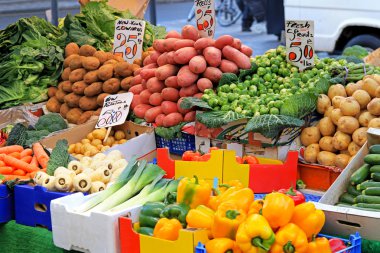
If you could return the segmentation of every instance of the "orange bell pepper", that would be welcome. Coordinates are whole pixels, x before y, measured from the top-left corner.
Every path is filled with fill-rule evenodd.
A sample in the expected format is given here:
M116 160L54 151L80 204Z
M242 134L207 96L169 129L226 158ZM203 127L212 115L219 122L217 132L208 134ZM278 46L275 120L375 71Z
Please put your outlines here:
M296 225L292 223L288 223L288 224L280 228L275 235L275 242L271 248L270 253L306 253L308 249L308 241L305 233Z
M212 189L208 182L204 180L200 180L196 175L192 178L183 178L179 183L177 189L177 203L183 203L187 205L191 208L195 208L199 205L206 205L209 201L212 191Z
M317 210L315 206L312 202L306 202L296 206L294 210L293 216L291 220L291 222L295 224L301 228L305 233L309 240L313 237L317 235L321 230L325 222L325 215L323 211L321 210Z
M253 201L249 208L248 215L255 214L261 214L262 209L264 202L262 199L258 199L258 200Z
M241 253L241 251L239 247L237 246L236 242L228 238L217 238L212 240L211 240L206 243L206 249L207 253Z
M231 187L224 192L215 198L211 198L209 202L209 207L215 210L217 209L220 204L228 201L229 202L235 202L239 209L242 209L247 213L251 204L254 200L254 195L253 191L249 188Z
M214 216L215 214L213 210L203 205L200 205L194 209L191 209L188 213L186 217L186 221L189 228L200 228L207 229L210 239L211 237L211 228L214 221Z
M156 224L153 232L153 236L159 238L167 240L177 240L179 235L179 231L183 228L181 224L177 219L173 219L161 218Z
M294 209L294 201L288 196L284 194L275 192L269 194L265 196L264 204L262 210L262 214L268 221L270 225L274 230L285 225L289 223L292 217Z
M320 238L316 238L309 243L307 253L332 253L328 239L324 237L318 237Z

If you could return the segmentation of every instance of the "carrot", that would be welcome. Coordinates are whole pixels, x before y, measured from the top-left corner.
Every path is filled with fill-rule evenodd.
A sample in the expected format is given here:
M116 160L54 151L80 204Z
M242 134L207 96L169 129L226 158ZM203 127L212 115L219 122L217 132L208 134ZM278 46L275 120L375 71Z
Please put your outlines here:
M6 166L6 164L2 161L0 159L0 167Z
M32 156L33 152L32 149L28 148L26 149L20 153L21 155L21 157L30 156Z
M21 160L25 162L30 164L32 160L33 157L31 156L25 156L20 159Z
M1 174L5 175L12 174L13 170L13 168L9 166L3 166L1 167L0 168L0 174Z
M15 152L8 154L8 155L18 159L21 159L21 153L19 152Z
M39 142L35 143L34 143L32 148L33 148L34 155L35 155L39 164L43 167L47 167L47 162L48 164L49 157L45 151L42 146Z
M34 172L26 173L26 176L29 176L30 178L34 178L36 174L38 171L32 171Z
M30 177L26 175L25 176L15 175L3 175L4 177L3 181L8 181L16 179L24 180L27 179L27 180L31 178Z
M39 169L40 168L30 165L30 164L23 161L17 159L11 156L7 155L1 154L2 160L9 166L11 166L16 169L20 169L25 171L27 172L31 172Z
M37 167L39 167L38 160L37 162L37 157L35 155L32 157L32 161L31 159L30 165Z
M26 175L26 172L22 170L18 169L12 172L14 173L11 174L15 175L24 176Z
M12 146L8 146L2 147L0 149L0 154L9 154L15 152L21 152L25 149L22 146L18 145L10 145Z
M46 174L47 168L42 168L44 169L39 170L45 172Z

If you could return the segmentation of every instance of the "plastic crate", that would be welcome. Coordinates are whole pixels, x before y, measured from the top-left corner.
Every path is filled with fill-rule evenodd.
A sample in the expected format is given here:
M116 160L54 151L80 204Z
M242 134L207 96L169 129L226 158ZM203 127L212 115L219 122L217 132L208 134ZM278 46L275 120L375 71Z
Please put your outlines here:
M16 185L14 189L15 215L16 223L24 225L33 227L38 226L46 227L47 229L52 230L51 214L50 209L50 202L55 199L63 197L68 195L72 193L60 192L51 192L46 190L46 188L39 186L20 185Z
M347 248L336 252L337 253L361 253L361 248L362 240L360 235L357 231L355 234L351 234L349 237L349 239L345 239L337 237L330 236L321 234L318 235L321 237L325 237L328 239L337 238L341 240L346 244ZM205 245L199 242L195 249L195 253L207 253L205 246Z
M321 198L323 196L314 195L310 194L306 194L304 193L305 198L306 202L310 201L314 202L318 202ZM255 199L263 199L266 194L255 194Z
M13 206L14 200L14 194L10 191L9 190L6 185L0 185L0 223L5 223L13 219L14 215L14 204Z
M184 152L189 150L194 151L195 149L195 136L184 132L182 132L182 134L181 138L176 138L169 140L165 139L161 137L156 134L156 144L157 148L162 148L166 147L168 148L170 153L181 156Z
M341 173L340 171L336 171L331 168L329 168L322 166L307 164L298 163L298 173L297 178L302 180L306 185L307 189L320 190L325 191L331 186Z

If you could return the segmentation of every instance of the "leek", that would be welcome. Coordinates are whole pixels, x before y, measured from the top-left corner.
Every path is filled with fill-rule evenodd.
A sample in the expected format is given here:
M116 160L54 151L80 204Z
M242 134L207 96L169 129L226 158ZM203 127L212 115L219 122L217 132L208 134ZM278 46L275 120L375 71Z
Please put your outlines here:
M107 211L131 198L143 188L152 182L157 178L162 178L163 174L164 176L166 172L156 165L152 164L146 164L146 161L142 161L139 167L133 177L125 185L110 196L101 203L90 210L91 211Z
M82 204L73 211L77 212L85 212L89 210L97 205L106 199L113 194L127 183L132 177L132 176L136 170L137 165L137 161L135 158L131 158L133 159L129 162L127 166L120 175L116 182L114 183L109 187L103 191L102 191L95 196L94 196Z

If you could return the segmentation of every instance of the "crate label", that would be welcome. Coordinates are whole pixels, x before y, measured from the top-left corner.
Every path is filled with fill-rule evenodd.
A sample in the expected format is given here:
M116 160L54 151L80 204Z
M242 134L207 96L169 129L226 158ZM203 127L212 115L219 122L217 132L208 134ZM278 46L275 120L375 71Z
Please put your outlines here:
M145 21L140 20L128 19L118 19L115 23L114 41L113 50L113 54L119 56L123 57L127 62L132 63L136 59L141 59L143 50L143 42L145 27Z
M314 21L308 20L286 20L285 25L286 47L286 57L288 62L297 67L302 71L303 70L314 66Z
M130 107L133 97L133 93L129 92L120 94L110 95L105 98L101 112L97 123L95 128L105 128L109 127L123 124L125 122L129 112Z
M215 33L215 27L216 23L215 14L215 7L214 0L194 0L196 25L201 38L213 38Z

